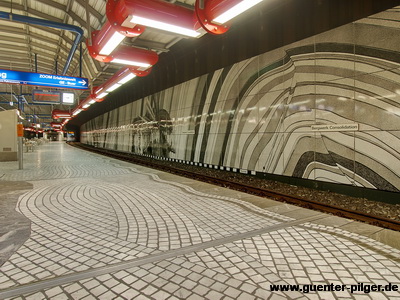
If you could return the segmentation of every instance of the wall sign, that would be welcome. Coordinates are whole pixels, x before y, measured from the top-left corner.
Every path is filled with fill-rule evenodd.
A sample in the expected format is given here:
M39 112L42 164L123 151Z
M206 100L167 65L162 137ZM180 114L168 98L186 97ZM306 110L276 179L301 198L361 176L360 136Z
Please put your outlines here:
M359 125L358 123L354 123L352 124L339 124L319 125L311 125L311 130L314 131L325 131L323 132L330 131L358 131L359 129Z

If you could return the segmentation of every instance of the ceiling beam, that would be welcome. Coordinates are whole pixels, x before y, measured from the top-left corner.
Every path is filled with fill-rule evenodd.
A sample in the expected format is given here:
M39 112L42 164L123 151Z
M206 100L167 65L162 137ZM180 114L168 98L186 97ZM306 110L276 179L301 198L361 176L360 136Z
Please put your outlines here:
M65 31L63 31L62 33L61 31L57 44L57 48L55 51L56 58L57 57L62 57L61 53L60 55L62 41L64 37L65 33ZM71 7L74 1L75 0L68 0L67 5L65 9L66 14L65 15L63 21L63 23L67 23L70 10ZM57 64L54 65L55 73L58 74L58 70L56 70L56 67L59 65ZM72 43L71 46L72 48ZM66 57L65 60L66 62Z
M4 50L0 52L0 59L7 59L18 60L18 61L26 59L29 61L30 60L26 53L15 52L11 51L6 51Z
M12 45L0 42L0 49L5 49L1 51L0 50L0 55L4 54L6 52L4 51L10 50L10 53L16 54L21 53L27 54L27 53L29 50L27 46L25 45L19 45L17 49L14 45Z
M101 25L103 23L102 20L104 16L105 12L102 14L94 9L93 7L89 6L89 13L98 20L98 21ZM87 0L74 0L78 3L84 8L82 9L86 9L86 1L89 1Z
M9 37L8 33L14 34L19 36L19 38L16 38L24 44L26 44L26 38L28 37L35 38L41 41L44 41L50 44L56 44L54 39L47 36L32 32L28 35L25 29L19 29L14 27L2 26L0 28L0 36L2 41L4 36L5 37ZM6 33L8 34L2 34L2 32ZM58 31L57 36L59 36L59 32Z

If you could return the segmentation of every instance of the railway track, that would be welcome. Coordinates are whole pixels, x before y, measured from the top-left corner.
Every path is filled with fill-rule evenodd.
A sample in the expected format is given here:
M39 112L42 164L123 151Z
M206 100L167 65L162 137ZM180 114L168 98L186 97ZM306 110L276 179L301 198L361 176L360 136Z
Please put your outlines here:
M209 183L220 186L275 200L323 212L350 219L356 220L373 225L398 231L400 231L400 222L392 219L386 218L331 205L322 203L315 201L281 193L254 186L228 180L196 172L190 172L190 171L171 166L171 164L163 164L164 161L160 161L132 154L106 149L97 148L79 143L68 143L71 145L82 149L118 159L149 167L163 171Z

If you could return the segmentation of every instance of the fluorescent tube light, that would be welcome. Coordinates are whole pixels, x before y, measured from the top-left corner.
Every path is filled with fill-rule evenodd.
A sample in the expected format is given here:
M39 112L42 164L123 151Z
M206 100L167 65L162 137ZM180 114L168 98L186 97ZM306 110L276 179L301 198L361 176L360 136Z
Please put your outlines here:
M104 92L100 94L96 97L99 99L102 99L103 98L107 95L109 94L106 92Z
M187 36L193 37L197 37L201 35L202 34L194 30L185 28L179 26L173 25L166 23L149 19L137 16L132 16L130 22L134 24L138 24L143 25L150 27L159 29L180 34Z
M132 61L121 59L114 58L112 61L113 63L117 63L126 65L130 65L139 67L143 67L147 68L151 66L150 64L138 62Z
M86 104L81 108L85 109L89 107L90 105L91 104Z
M99 54L104 55L109 55L122 41L122 40L126 37L118 32L115 32L112 36L104 46L99 52Z
M110 92L111 92L120 87L122 85L118 83L117 83L113 85L105 91Z
M92 104L96 102L96 101L92 99L92 100L89 101L89 104Z
M223 24L242 13L255 5L259 3L264 0L243 0L243 1L239 3L220 15L213 19L212 22L218 24Z
M136 77L136 75L132 73L129 73L128 75L121 79L118 83L122 85L123 84L127 82L135 77Z

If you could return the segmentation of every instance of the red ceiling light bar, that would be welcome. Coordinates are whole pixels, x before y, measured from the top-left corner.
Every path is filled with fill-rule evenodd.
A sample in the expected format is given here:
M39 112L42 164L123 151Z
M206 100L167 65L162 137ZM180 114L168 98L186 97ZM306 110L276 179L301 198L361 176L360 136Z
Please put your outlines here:
M137 76L142 77L148 75L151 71L151 67L146 70L140 70L140 68L132 67L123 67L104 83L101 85L93 89L93 93L81 102L78 106L73 109L72 113L72 117L74 117L81 112L87 110L89 106L97 102L102 102L107 95L118 88L132 79Z
M65 111L57 109L54 109L52 112L52 118L55 119L64 119L71 118L71 113L69 111Z
M32 127L25 127L24 130L27 131L36 132L36 129Z
M138 67L141 70L145 70L157 63L158 59L158 55L156 52L148 50L121 45L116 48L110 55L102 55L99 53L100 49L96 48L96 45L88 46L90 55L95 59L107 63L115 63Z
M193 11L184 7L160 0L107 0L106 15L111 25L135 28L140 25L159 29L192 37L199 37L202 35L201 28Z
M100 102L104 100L103 99L99 100L100 99L96 99L94 94L92 94L80 102L72 111L71 116L71 118L73 118L81 112L86 110L90 107L89 106L96 102ZM63 127L69 120L69 119L65 119L63 123Z
M92 97L88 96L90 97L88 97L80 103L79 108L80 109L83 111L87 110L91 104L92 104L97 101L91 102L93 101Z
M62 125L61 123L56 122L52 122L50 123L51 127L56 128L57 128L61 129Z
M88 109L90 105L91 105L94 103L103 101L103 99L96 99L96 95L92 94L90 95L79 103L77 107L73 110L72 115L73 116L80 113L82 111L84 111Z
M140 70L140 68L130 67L125 67L121 69L105 82L94 90L94 96L100 99L104 98L107 94L115 90L124 84L132 79L137 76L142 77L147 75L151 72L151 68L144 70Z
M249 9L255 5L263 1L264 0L196 0L195 8L196 14L200 23L205 30L210 33L215 34L221 34L226 32L229 28L228 22L235 17Z
M94 51L101 55L105 56L110 55L115 48L122 42L125 37L135 37L140 35L144 31L145 27L141 26L137 26L133 28L125 27L118 25L111 26L108 20L107 20L101 29L91 33L91 37L90 41L87 41L87 46L90 52Z
M145 70L156 64L158 60L158 54L153 51L130 47L121 45L111 54L111 58L110 62L133 66L137 67L141 70Z
M93 88L92 100L91 99L90 104L94 104L96 102L100 102L104 101L104 99L106 95L102 95L102 93L104 90L103 84L99 86Z

